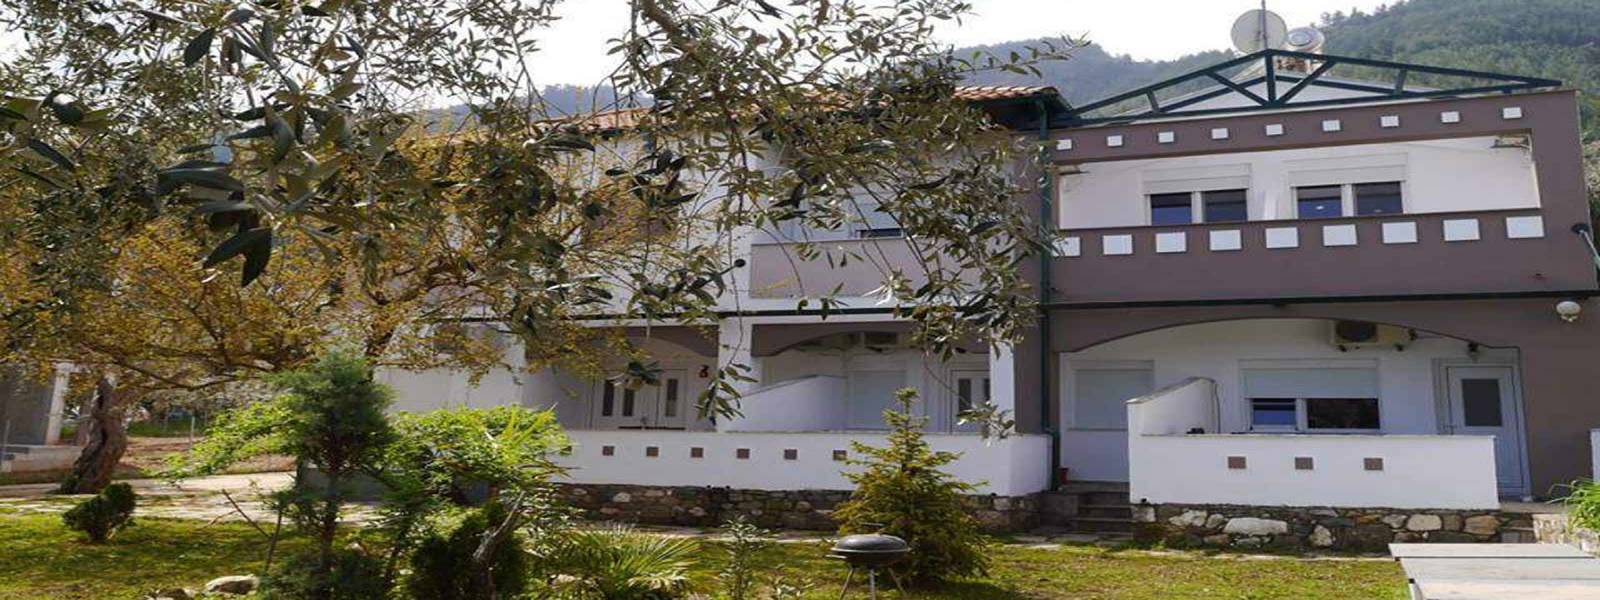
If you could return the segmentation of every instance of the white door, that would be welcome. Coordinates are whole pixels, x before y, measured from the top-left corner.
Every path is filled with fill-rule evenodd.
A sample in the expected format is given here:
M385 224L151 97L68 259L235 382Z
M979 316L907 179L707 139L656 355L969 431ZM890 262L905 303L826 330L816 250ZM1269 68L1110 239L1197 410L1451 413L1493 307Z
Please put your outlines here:
M686 397L686 378L684 370L663 370L656 385L644 385L634 389L629 389L609 380L600 383L594 408L594 426L598 429L632 429L651 428L686 429L688 411L692 409Z
M1526 484L1523 477L1523 467L1520 413L1518 409L1517 394L1512 368L1504 366L1451 366L1447 370L1451 433L1467 435L1494 435L1497 479L1502 494L1520 496L1526 494Z
M979 423L960 423L962 413L988 404L991 400L991 379L988 370L953 370L951 374L953 385L953 402L950 413L950 422L952 431L963 432L976 432L979 427Z
M687 422L686 414L694 408L685 396L685 370L665 370L660 377L660 385L656 386L651 408L653 417L649 427L671 429L685 429Z
M636 389L627 388L612 380L606 380L599 383L593 408L594 412L593 422L596 429L640 428L647 425L648 419L643 400L646 393L651 387L647 386Z

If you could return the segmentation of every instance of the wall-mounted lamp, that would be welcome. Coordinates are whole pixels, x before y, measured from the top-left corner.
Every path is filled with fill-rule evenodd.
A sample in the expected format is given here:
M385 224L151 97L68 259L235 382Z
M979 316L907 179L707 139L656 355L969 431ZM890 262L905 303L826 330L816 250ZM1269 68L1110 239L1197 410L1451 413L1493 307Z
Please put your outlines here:
M1582 305L1576 301L1570 300L1564 300L1556 304L1555 310L1561 319L1566 322L1572 323L1577 321L1582 310Z

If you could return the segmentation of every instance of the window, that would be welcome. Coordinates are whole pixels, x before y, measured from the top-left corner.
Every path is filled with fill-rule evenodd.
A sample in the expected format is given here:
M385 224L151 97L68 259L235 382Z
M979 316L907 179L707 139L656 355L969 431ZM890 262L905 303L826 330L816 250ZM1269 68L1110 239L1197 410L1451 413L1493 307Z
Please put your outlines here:
M1176 225L1193 223L1192 193L1188 192L1170 193L1153 194L1149 196L1151 208L1151 225Z
M1352 186L1355 203L1356 215L1376 215L1399 214L1403 212L1403 206L1400 182L1381 182L1356 184Z
M1293 430L1298 425L1298 418L1297 399L1289 398L1256 398L1251 400L1251 420L1252 430L1275 429Z
M1073 429L1123 430L1127 428L1127 401L1150 393L1153 389L1153 370L1147 367L1137 368L1079 368L1074 371L1073 394Z
M1353 368L1340 366L1315 368L1242 368L1245 397L1249 399L1250 429L1258 431L1373 431L1381 429L1377 370L1373 368Z
M1470 427L1500 427L1503 423L1501 411L1501 397L1500 380L1496 378L1462 378L1461 383L1462 415L1464 425Z
M674 378L666 380L665 397L663 403L663 416L667 418L673 418L678 416L679 410L679 380Z
M1357 430L1375 430L1380 428L1379 415L1379 404L1377 398L1305 398L1306 429Z
M882 228L876 228L858 229L856 232L856 237L862 239L898 238L904 237L904 233L901 228L887 227Z
M603 393L601 414L606 417L610 417L614 415L615 402L616 384L611 381L605 381L603 388Z
M1320 186L1299 187L1295 189L1298 216L1302 219L1335 218L1344 216L1342 200L1342 186L1336 185Z
M1246 190L1242 189L1207 191L1201 193L1204 216L1204 222L1211 223L1247 220L1247 207Z

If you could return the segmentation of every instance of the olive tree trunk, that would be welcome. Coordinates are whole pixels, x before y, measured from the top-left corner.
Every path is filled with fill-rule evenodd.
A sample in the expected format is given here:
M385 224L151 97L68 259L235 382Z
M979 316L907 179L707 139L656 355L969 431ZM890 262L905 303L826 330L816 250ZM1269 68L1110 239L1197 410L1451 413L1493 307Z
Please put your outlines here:
M115 468L127 449L128 441L124 420L126 411L126 404L117 392L115 381L108 375L102 374L96 382L94 396L89 407L87 418L79 424L79 431L83 432L87 428L85 445L71 472L61 483L58 492L68 494L97 493L110 484Z

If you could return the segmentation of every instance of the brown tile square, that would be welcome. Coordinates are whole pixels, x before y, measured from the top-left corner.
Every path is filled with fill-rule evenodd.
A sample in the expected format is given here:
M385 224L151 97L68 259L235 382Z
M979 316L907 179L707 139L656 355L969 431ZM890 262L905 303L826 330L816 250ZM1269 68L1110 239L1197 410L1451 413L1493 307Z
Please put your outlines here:
M742 460L750 458L751 454L751 450L747 448L737 448L736 451L736 458Z
M606 445L601 447L601 452L602 456L615 456L615 447L610 445Z
M1247 469L1247 461L1245 456L1227 456L1227 468L1234 470Z
M699 458L704 458L704 447L690 447L690 457L698 459Z
M848 454L846 450L834 450L832 453L832 459L835 461L846 461Z
M654 458L659 456L660 452L659 447L655 446L647 446L645 449L645 456Z
M1371 471L1384 471L1384 459L1380 457L1368 457L1363 459L1364 470Z
M1314 470L1314 457L1294 457L1294 468L1297 470Z
M791 460L789 461L797 460L798 456L798 449L785 449L783 452L783 456L785 460Z

